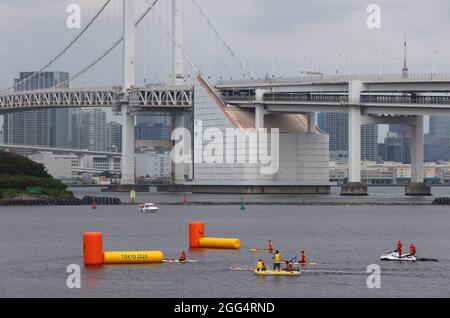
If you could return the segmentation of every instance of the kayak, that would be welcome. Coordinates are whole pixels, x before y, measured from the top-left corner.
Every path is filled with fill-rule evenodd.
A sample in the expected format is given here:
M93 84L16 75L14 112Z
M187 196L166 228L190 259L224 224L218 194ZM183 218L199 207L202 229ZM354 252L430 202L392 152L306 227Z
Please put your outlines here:
M198 261L196 260L189 260L181 261L177 259L167 259L162 261L165 263L195 263Z
M380 258L381 261L389 261L408 262L416 262L419 260L414 256L409 255L411 254L403 254L401 258L399 256L398 252L391 252L391 253L384 255L383 254Z
M272 250L266 249L250 249L251 252L258 253L273 253L277 250L274 249ZM279 250L280 253L285 251L283 251L283 250Z
M268 270L264 271L260 271L254 270L254 274L261 276L298 276L302 274L300 271L290 271L292 272L284 271L272 271Z
M317 263L312 262L308 262L304 264L303 264L300 262L295 262L290 264L295 265L300 265L304 266L311 265L317 265ZM287 261L283 261L285 260L281 261L282 264L286 264Z

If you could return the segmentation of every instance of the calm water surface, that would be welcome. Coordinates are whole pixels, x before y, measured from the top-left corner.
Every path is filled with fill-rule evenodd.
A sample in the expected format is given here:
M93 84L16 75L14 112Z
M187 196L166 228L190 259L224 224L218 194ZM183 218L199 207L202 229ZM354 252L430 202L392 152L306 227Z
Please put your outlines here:
M140 215L135 206L101 207L95 212L88 207L0 207L0 297L341 297L387 297L411 296L416 297L450 297L450 207L425 207L263 206L250 206L244 212L235 206L163 206L157 215ZM177 257L182 249L188 249L188 221L205 221L207 236L240 238L242 243L241 251L205 251L189 252L190 257L200 261L195 264L177 264L122 266L105 266L94 269L82 268L82 290L69 290L66 286L66 267L70 264L82 264L82 234L86 231L103 231L105 250L162 250L168 258ZM234 263L249 269L262 255L269 264L271 256L248 253L249 248L264 248L269 239L291 256L303 248L311 260L317 262L317 266L311 267L300 277L257 277L251 272L234 272L229 269ZM407 247L412 241L416 244L420 257L441 259L439 263L418 263L412 264L382 263L382 289L370 291L366 286L366 269L369 264L378 263L379 256L393 248L400 238Z

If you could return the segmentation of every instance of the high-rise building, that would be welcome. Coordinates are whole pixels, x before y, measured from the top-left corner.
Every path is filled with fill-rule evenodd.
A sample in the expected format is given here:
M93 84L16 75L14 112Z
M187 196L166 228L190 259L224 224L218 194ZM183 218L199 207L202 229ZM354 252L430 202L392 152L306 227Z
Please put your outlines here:
M450 117L448 116L430 116L430 124L429 133L430 137L435 138L449 138L450 136Z
M69 144L69 127L68 123L69 119L69 109L61 109L57 110L42 110L18 112L4 115L4 143L44 146L54 146L67 147ZM31 77L35 72L21 72L19 78L15 79L15 90L18 91L44 89L53 87L61 84L61 87L68 87L69 74L64 72L43 72Z
M116 122L111 122L107 124L108 142L108 150L114 152L121 152L122 150L122 125Z
M109 150L110 144L108 138L108 126L106 122L106 112L99 109L91 109L87 110L83 110L72 114L71 119L71 145L73 148L86 149L93 151L105 151Z
M375 161L379 161L378 150L378 125L363 125L361 128L361 159L364 160Z
M172 121L171 116L154 116L140 115L136 117L136 125L135 130L136 140L171 140L171 131Z
M4 118L0 117L0 143L2 143L3 145L4 141L4 132L3 119Z
M330 158L333 160L343 160L348 158L348 115L344 113L324 113L322 121L323 121L321 129L329 134L329 144ZM363 125L361 128L361 160L379 161L378 150L378 125Z
M390 134L385 138L385 142L382 146L383 153L380 153L381 158L385 161L393 162L397 162L405 164L411 164L411 139L407 137L399 136L395 134Z
M392 124L394 125L389 125L389 132L393 134L395 134L400 137L407 138L412 138L412 127L407 125L399 124Z

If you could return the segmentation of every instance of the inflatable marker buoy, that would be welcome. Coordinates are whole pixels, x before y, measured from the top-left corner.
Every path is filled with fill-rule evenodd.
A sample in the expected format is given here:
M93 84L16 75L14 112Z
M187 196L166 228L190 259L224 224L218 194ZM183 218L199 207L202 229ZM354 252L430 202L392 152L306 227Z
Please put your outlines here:
M91 265L102 265L104 260L103 257L103 236L101 232L88 232L83 235L83 242L84 264L88 266Z
M103 252L103 236L101 232L86 232L83 237L84 263L86 266L90 266L108 264L147 264L162 263L164 259L164 254L160 251L130 251L108 252Z
M162 263L164 258L163 252L158 251L124 251L120 252L104 252L104 264L145 264Z
M93 199L93 202L91 208L95 210L96 208L97 210L97 207L95 199Z
M202 222L190 222L189 225L189 242L190 248L201 248L224 249L240 249L240 240L235 238L210 238L204 237L205 233L205 224Z

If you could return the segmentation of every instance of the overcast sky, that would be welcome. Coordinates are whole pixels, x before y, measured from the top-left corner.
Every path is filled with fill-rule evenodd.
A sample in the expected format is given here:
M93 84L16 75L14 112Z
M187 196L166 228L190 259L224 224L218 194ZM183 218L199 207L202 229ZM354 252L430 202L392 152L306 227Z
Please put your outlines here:
M368 0L196 0L242 61L246 62L257 76L263 76L267 72L280 73L284 76L295 76L305 69L316 69L328 74L334 74L337 67L341 73L379 73L381 65L384 73L398 73L402 67L403 53L403 37L406 32L408 40L408 63L411 72L431 72L435 63L438 72L450 71L450 40L450 0ZM19 71L34 70L43 65L71 40L80 30L66 28L67 15L66 9L69 4L76 3L81 6L83 27L105 0L0 0L0 88L9 87ZM186 0L186 45L195 61L205 73L213 72L216 77L237 77L241 74L237 65L214 35L197 11L190 0ZM121 0L114 0L92 29L63 59L49 69L74 73L93 60L121 35ZM138 30L138 81L163 81L169 69L169 43L154 15L149 15ZM74 85L120 85L121 73L120 48ZM381 7L381 29L369 29L366 24L367 16L367 6L374 3ZM166 21L169 15L170 0L159 0L158 10ZM149 0L137 0L138 6L137 11L142 12Z

